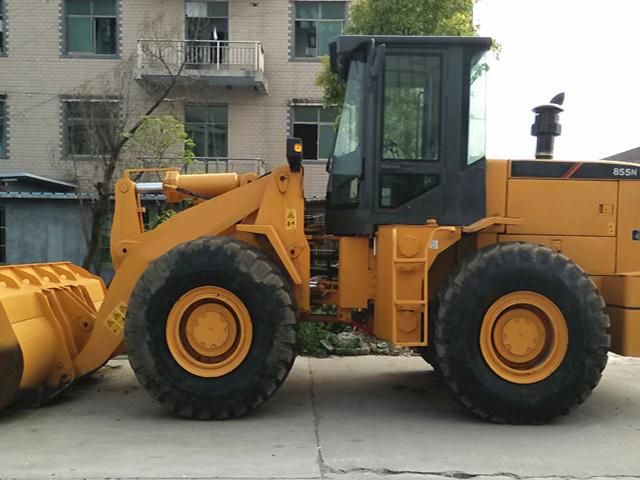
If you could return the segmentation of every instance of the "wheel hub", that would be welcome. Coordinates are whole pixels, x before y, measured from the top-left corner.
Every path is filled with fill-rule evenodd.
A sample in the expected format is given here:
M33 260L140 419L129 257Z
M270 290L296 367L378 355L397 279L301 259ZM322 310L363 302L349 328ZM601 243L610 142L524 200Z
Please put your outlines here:
M222 354L231 346L237 334L236 324L235 320L229 311L217 304L209 303L196 308L186 319L186 333L187 339L190 345L201 354L210 356Z
M249 313L243 303L233 294L225 289L212 287L199 287L186 293L175 303L168 316L166 330L167 344L172 355L176 362L192 374L203 377L217 377L228 374L242 363L249 351L252 339L252 325Z
M508 294L498 299L487 311L483 320L480 335L480 345L483 356L489 367L502 378L513 383L524 384L536 383L550 376L558 368L565 356L568 346L568 328L562 312L550 299L534 292L521 291Z
M229 338L228 332L229 328L227 322L225 322L219 314L213 313L208 313L195 320L192 332L194 339L201 347L209 349L218 347ZM189 326L187 326L187 332L189 332Z
M546 334L544 325L540 318L534 313L523 308L514 308L501 315L497 321L494 330L493 341L497 349L501 355L512 362L521 363L528 362L539 356L546 344Z

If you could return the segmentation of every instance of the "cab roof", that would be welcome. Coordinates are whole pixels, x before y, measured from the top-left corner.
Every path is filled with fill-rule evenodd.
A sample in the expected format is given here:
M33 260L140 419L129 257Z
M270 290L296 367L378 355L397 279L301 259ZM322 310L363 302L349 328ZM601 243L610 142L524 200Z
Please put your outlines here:
M342 73L350 58L354 51L358 50L364 46L385 44L386 45L410 48L415 47L428 47L432 46L438 48L445 46L456 46L469 47L480 50L488 50L492 44L492 39L488 37L452 36L392 36L342 35L330 44L331 68L334 73Z

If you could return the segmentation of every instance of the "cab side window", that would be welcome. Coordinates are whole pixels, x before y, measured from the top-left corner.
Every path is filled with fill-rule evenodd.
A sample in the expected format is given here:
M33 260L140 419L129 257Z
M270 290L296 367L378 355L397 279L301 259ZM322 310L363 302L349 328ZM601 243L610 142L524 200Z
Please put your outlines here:
M437 162L440 158L440 141L441 57L431 55L397 55L389 54L386 58L384 76L382 161L386 163L399 162ZM383 208L396 208L423 194L439 185L439 176L434 174L411 172L412 168L405 168L402 172L386 172L381 174L379 180L379 206Z
M412 160L435 161L439 158L440 104L441 63L440 57L419 55L387 55L384 76L383 154L383 160Z

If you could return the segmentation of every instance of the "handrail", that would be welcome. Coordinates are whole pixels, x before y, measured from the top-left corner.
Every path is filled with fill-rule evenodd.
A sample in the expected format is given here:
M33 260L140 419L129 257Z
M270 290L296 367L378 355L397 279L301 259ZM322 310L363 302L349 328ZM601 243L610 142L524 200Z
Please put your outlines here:
M148 39L142 38L137 40L140 42L156 42L179 43L193 43L200 42L204 43L215 42L231 44L256 44L260 45L263 43L260 41L253 41L231 40L208 40L188 39L184 40L170 39Z
M193 163L184 166L185 173L192 169L192 167L198 164L204 164L205 173L212 173L241 171L243 173L250 170L260 175L264 174L267 169L266 163L261 158L243 158L221 157L196 157ZM214 169L210 168L212 164Z
M181 169L183 173L192 173L196 170L204 170L204 173L227 173L231 172L244 173L252 172L261 175L267 172L267 165L265 161L260 158L240 157L195 157L192 162L184 164L184 160L177 157L164 157L160 158L152 157L139 157L136 159L144 165L163 165L162 167L154 168L129 169L130 172L138 172L157 171L170 169L175 170L179 170L175 165L182 165ZM168 165L174 165L173 167L165 167Z
M140 39L137 44L138 60L138 69L142 71L146 69L174 69L183 65L185 70L201 69L205 68L218 70L228 68L237 68L257 72L264 72L264 50L261 41L200 40L150 39Z

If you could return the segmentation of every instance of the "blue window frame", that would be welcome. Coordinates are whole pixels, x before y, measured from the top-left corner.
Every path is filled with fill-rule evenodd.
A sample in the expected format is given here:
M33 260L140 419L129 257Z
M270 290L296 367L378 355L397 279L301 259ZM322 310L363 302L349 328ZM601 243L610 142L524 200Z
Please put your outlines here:
M118 54L118 25L116 0L65 0L65 53L72 55L105 56L113 56Z
M314 58L329 54L329 43L343 33L346 14L346 2L342 1L296 1L295 6L295 58Z

